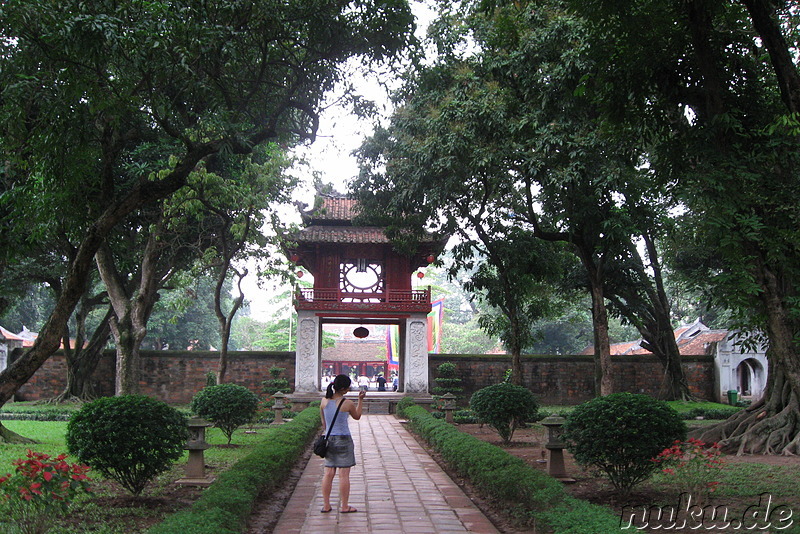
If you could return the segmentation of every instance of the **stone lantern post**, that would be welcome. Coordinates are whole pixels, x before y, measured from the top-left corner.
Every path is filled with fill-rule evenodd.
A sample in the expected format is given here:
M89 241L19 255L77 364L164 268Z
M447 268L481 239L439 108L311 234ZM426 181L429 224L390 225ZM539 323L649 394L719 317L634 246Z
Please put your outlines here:
M205 476L204 451L212 446L205 441L205 429L212 424L200 418L193 418L188 420L189 437L184 449L189 451L189 457L186 468L186 476L176 481L176 483L184 485L207 486L213 482L214 478Z
M286 396L283 392L278 391L273 395L274 401L273 407L274 415L274 420L272 424L278 425L284 423L282 412L286 407L284 400Z
M566 444L561 440L562 427L565 420L562 416L550 416L541 421L541 424L548 429L548 440L545 447L549 452L548 459L548 474L565 483L572 482L576 480L567 475L565 467L563 450Z
M441 396L441 398L444 402L442 409L445 413L445 418L446 422L450 423L454 423L453 412L456 407L455 403L456 397L451 393L449 392Z

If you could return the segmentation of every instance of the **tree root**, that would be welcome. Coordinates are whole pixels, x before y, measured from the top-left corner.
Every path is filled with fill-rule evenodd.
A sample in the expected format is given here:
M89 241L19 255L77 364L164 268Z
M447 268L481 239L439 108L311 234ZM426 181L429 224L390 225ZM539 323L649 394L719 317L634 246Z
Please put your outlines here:
M16 433L8 429L0 421L0 443L22 443L35 444L39 442L30 438L27 438Z
M785 402L776 403L775 399L759 402L749 408L738 413L727 420L713 427L692 432L691 435L707 443L718 442L724 452L737 455L752 454L781 455L800 455L800 413L796 396L790 393L786 395L780 395Z

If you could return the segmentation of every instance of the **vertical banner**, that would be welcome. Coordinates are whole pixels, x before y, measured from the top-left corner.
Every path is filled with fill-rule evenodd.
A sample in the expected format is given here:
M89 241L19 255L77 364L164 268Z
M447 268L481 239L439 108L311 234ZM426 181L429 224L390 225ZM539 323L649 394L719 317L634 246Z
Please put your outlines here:
M388 368L389 372L394 371L399 372L399 325L389 325L387 329L387 354Z
M440 299L432 302L432 308L427 317L428 335L428 353L440 353L441 345L441 333L444 310L444 299Z

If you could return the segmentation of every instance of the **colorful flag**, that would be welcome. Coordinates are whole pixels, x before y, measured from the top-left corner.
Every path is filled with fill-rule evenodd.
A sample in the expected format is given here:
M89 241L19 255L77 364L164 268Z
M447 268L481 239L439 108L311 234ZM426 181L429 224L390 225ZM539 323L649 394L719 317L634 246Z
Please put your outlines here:
M387 351L388 369L390 373L393 370L399 371L399 325L389 325L387 329Z
M433 302L431 312L429 312L427 317L428 331L428 352L433 353L440 353L441 345L441 334L444 309L444 299L440 299Z

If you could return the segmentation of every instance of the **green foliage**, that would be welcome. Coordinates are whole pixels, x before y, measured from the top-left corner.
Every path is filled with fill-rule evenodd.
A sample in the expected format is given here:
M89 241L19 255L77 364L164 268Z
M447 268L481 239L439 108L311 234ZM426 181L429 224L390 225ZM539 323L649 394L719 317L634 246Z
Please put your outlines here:
M189 509L170 516L147 532L151 534L172 534L176 532L187 534L238 534L244 527L257 498L264 498L281 485L318 431L320 423L318 406L311 406L283 425L267 429L262 442L256 447L252 453L221 474L215 482Z
M457 375L457 368L455 364L451 362L444 362L437 367L437 376L434 380L435 385L432 391L433 395L440 396L450 393L459 398L463 392L462 381Z
M206 387L209 387L217 385L217 381L215 372L209 371L206 375Z
M243 386L232 384L220 384L215 386L206 387L196 394L191 401L190 409L199 416L206 419L222 430L230 443L233 432L241 426L250 422L258 409L259 397Z
M492 427L498 432L504 443L509 443L513 436L514 430L529 420L535 420L538 405L532 393L527 388L504 382L499 384L488 386L474 393L470 399L470 408L476 414L480 421Z
M66 441L70 453L105 476L115 480L134 495L140 494L148 482L157 475L167 470L182 454L188 435L186 416L162 402L142 395L127 395L125 396L100 398L85 405L73 415L67 426Z
M610 510L568 496L561 483L544 473L529 466L522 460L511 455L500 448L460 432L453 426L435 418L422 407L410 405L405 411L413 430L432 446L455 472L469 480L483 497L498 503L511 520L519 526L544 528L557 534L596 534L616 531L619 525L618 520Z
M406 409L412 406L417 406L412 396L404 396L398 403L396 407L396 413L398 417L403 418L407 418Z
M273 395L279 391L283 393L291 393L289 382L284 376L285 368L273 366L268 370L271 378L262 382L263 388L263 392L268 395Z
M566 417L562 437L577 462L582 465L595 468L606 475L614 486L624 492L628 492L637 484L647 479L657 467L651 460L675 441L686 439L686 426L677 413L665 403L646 395L627 393L618 393L596 398L577 407Z
M53 520L53 516L66 514L70 504L79 494L89 491L87 472L90 467L76 464L70 465L65 461L67 455L60 455L52 460L49 455L28 450L26 459L18 459L13 462L15 473L0 477L0 527L8 520L23 534L37 534L45 532Z

